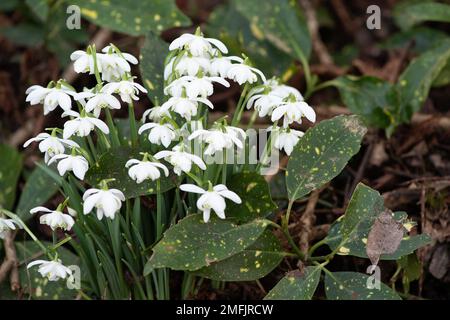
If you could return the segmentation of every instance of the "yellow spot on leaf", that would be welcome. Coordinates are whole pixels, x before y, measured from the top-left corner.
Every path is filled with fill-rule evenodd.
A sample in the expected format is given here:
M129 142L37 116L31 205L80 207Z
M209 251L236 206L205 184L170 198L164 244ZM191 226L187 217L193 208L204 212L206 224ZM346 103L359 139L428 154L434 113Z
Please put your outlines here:
M98 15L97 11L88 9L86 8L82 8L81 11L81 13L89 18L93 19L97 19Z

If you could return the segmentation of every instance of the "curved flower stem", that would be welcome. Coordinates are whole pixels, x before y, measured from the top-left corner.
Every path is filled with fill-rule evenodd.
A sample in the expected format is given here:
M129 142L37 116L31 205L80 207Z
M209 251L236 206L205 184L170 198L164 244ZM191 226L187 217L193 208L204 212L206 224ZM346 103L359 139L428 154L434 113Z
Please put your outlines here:
M92 138L89 134L87 137L88 144L91 151L91 152L93 159L91 159L91 161L96 162L97 160L97 151L92 139Z
M110 110L107 108L105 108L106 118L110 131L112 138L112 145L113 147L117 147L120 146L120 141L119 139L117 130L115 126L114 125L113 119Z
M129 114L129 119L131 136L132 146L135 147L138 145L138 135L137 131L135 115L134 106L132 102L129 105L129 110L128 108Z
M246 83L239 99L231 124L233 126L235 126L240 122L242 115L244 107L244 103L247 93L249 86L249 85L250 84Z
M282 223L281 228L290 245L300 260L305 260L305 255L299 248L295 243L295 242L290 234L288 229L290 214L294 201L295 200L290 200L288 206L286 213L282 218Z

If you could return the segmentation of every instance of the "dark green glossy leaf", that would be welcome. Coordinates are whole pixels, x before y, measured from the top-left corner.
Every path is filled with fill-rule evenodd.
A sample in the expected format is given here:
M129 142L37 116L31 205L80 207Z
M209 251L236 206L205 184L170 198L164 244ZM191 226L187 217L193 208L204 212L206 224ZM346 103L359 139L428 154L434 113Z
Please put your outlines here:
M47 18L49 9L48 5L48 1L44 0L26 0L25 2L26 4L31 10L41 21L45 22Z
M141 150L135 149L128 147L119 147L106 152L102 155L101 155L98 162L87 171L85 179L90 185L95 186L102 180L107 179L116 179L113 181L108 183L109 188L116 188L123 192L126 198L133 198L144 195L152 194L156 194L156 181L153 182L148 180L138 184L128 176L128 170L125 166L126 162L131 159L142 159ZM161 185L161 192L164 192L174 187L176 178L172 176L166 177L163 174L159 180Z
M265 300L311 300L320 280L321 268L316 266L306 267L303 275L299 270L289 272L284 278L280 280L272 290L266 295Z
M14 148L10 146L4 144L0 144L0 208L2 207L8 210L12 209L16 196L17 182L20 176L23 160L21 154Z
M224 281L251 281L256 280L265 276L278 266L283 258L282 248L278 240L270 230L266 230L254 243L241 252L224 260L212 264L199 270L195 271L196 275L215 280Z
M380 282L380 289L376 288L370 289L368 287L368 281L371 283L369 276L361 273L353 272L333 272L332 277L327 273L325 277L325 290L327 299L332 300L401 300L397 293L384 284Z
M220 220L214 216L207 224L203 220L202 214L193 214L181 220L165 232L162 239L153 249L153 255L147 263L145 267L144 273L148 274L154 269L167 267L177 270L186 270L193 271L230 257L241 252L256 241L264 231L268 225L268 220L258 219L243 225L237 225L229 220Z
M361 120L356 116L338 116L331 119L323 121L314 127L308 130L295 147L290 157L286 174L286 181L289 197L292 201L306 195L313 190L319 188L324 184L331 180L339 174L345 166L351 157L359 151L361 141L367 130L363 125Z
M403 29L408 29L416 25L426 21L443 22L450 23L450 5L441 3L429 2L415 2L411 3L405 2L401 3L395 7L393 12L393 16L398 26Z
M412 45L411 50L412 51L420 54L436 46L439 42L443 40L448 39L448 35L444 32L439 30L421 26L404 31L396 33L391 36L384 42L380 46L381 48L386 49L401 49Z

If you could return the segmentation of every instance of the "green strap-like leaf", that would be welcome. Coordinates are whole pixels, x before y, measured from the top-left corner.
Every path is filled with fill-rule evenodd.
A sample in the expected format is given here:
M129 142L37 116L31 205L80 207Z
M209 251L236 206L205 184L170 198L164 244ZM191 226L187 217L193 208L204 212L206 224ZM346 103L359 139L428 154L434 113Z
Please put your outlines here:
M338 175L345 166L351 157L359 151L361 141L367 130L363 125L361 120L356 116L338 116L328 120L323 121L308 130L295 147L289 161L286 173L286 181L289 197L292 200L297 199L320 187Z
M441 3L429 2L418 2L414 3L402 2L394 8L393 16L398 26L403 29L408 29L418 24L426 21L445 22L450 23L450 5Z
M22 168L23 159L19 152L14 148L0 143L0 208L2 207L9 210L13 207L16 194L17 184L18 179Z
M230 257L242 251L255 242L261 235L269 224L267 220L259 219L243 225L237 225L228 220L221 220L214 217L207 223L203 222L202 214L194 214L183 219L166 231L162 239L153 249L153 255L147 263L144 272L146 274L150 273L153 269L166 267L177 270L186 270L193 271Z
M327 272L325 279L325 290L327 299L332 300L401 300L397 293L384 284L380 282L378 290L375 283L373 289L367 288L372 286L372 281L368 275L354 272L333 272L331 277ZM370 276L375 278L375 275Z
M267 300L309 300L312 298L320 280L321 268L317 266L306 267L303 275L299 270L289 272L284 278L279 281L276 285L267 295L264 299Z

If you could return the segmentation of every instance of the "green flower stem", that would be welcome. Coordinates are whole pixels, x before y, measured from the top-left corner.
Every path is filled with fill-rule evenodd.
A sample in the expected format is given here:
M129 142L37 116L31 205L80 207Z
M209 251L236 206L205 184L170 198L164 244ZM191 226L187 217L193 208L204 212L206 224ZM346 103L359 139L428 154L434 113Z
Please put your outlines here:
M133 103L131 103L130 102L128 112L129 110L129 119L131 136L132 146L135 147L138 145L138 135L136 123L134 107Z
M226 164L227 158L227 152L228 151L224 150L223 159L224 162L222 168L222 184L226 185L227 175L227 162Z
M295 200L290 200L286 213L283 217L282 215L282 221L281 228L290 245L300 260L305 260L305 255L299 248L295 243L295 242L289 232L288 225L289 225L290 213L291 212L294 201Z
M250 84L246 83L239 99L231 124L233 126L235 126L240 122L242 115L244 107L244 101L246 97L249 86L249 85Z
M156 184L157 186L157 208L156 227L156 241L158 241L162 235L162 228L163 230L162 221L162 196L161 191L160 180L158 179Z
M114 125L113 119L110 111L109 108L105 108L106 118L108 126L110 130L110 133L112 137L112 145L113 147L117 147L120 146L120 141L119 139L117 130L115 126Z
M97 155L97 151L94 143L93 142L92 138L89 134L87 137L88 144L91 151L92 156L93 158L93 162L96 162L98 160Z
M269 153L270 154L272 139L272 133L267 140L267 142L260 160L257 165L256 170L257 173L264 164L268 158Z
M258 115L258 111L256 110L254 110L251 117L249 122L247 126L247 130L253 127L253 125Z

